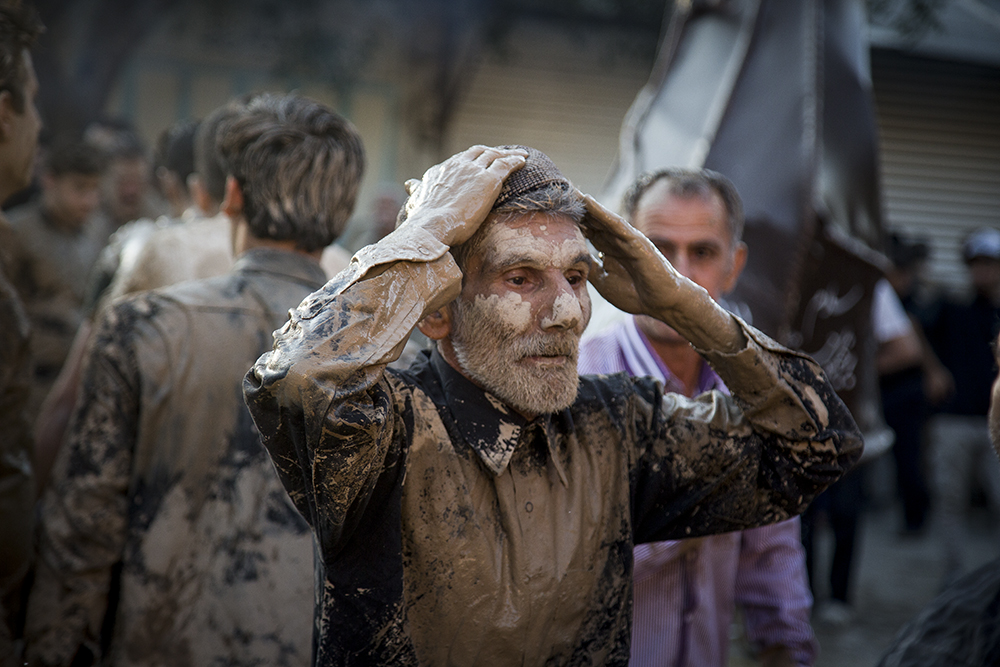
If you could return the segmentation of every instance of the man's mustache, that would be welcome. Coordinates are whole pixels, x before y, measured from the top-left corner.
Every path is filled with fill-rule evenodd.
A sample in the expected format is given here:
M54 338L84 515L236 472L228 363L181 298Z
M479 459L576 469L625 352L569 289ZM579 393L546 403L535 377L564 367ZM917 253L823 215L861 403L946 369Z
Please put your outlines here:
M518 339L514 345L515 358L522 358L536 356L565 356L575 359L579 349L579 336L571 333L559 333L557 334L535 334L526 339Z

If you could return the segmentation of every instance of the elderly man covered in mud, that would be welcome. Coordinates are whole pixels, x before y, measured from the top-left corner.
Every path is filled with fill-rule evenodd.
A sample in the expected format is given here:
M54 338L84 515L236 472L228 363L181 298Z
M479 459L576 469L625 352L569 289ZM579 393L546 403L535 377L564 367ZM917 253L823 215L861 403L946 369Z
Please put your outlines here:
M476 147L452 157L408 184L409 196L396 231L355 255L350 266L293 311L273 347L248 373L244 389L252 414L289 494L315 530L322 558L316 664L496 665L625 665L629 657L633 544L743 529L791 517L853 464L861 452L860 436L851 417L814 361L783 348L720 308L703 289L676 272L643 235L573 187L546 156L532 149ZM713 392L692 399L664 392L651 378L577 375L578 342L590 315L588 280L616 307L659 318L686 336L716 370L734 396ZM437 344L406 371L388 370L415 326Z

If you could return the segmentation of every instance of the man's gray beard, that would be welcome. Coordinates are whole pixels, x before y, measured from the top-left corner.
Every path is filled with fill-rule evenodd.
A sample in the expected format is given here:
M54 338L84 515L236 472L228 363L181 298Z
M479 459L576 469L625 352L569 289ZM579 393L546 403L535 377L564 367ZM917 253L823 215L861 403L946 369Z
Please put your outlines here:
M577 366L580 332L561 330L557 332L527 335L517 332L493 309L458 299L453 305L453 319L452 342L458 361L465 373L486 390L520 413L531 415L538 415L557 412L569 407L576 398L579 380ZM525 357L563 355L568 359L564 365L543 367L532 364L520 363Z

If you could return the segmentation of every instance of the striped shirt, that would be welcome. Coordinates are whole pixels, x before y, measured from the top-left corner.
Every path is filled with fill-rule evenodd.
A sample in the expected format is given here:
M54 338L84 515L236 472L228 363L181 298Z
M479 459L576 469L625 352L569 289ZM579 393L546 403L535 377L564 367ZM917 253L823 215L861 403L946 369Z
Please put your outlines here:
M722 667L727 664L730 625L735 604L743 608L748 638L757 649L786 645L800 665L813 665L818 649L809 621L812 599L808 588L798 517L769 526L701 538L636 545L634 552L634 605L630 664L636 667L656 665ZM662 381L665 390L683 394L683 387L659 358L631 316L583 342L579 365L580 374L604 374L624 371L634 376L650 376ZM728 394L727 388L707 363L703 365L697 392L716 390Z

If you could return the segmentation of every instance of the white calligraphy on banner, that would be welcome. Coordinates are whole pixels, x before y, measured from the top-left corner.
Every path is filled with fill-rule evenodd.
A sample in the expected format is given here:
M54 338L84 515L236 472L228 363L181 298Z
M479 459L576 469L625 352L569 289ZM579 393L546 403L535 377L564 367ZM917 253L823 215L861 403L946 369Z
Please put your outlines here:
M829 332L820 347L814 351L804 350L818 362L827 374L835 390L840 391L853 389L857 383L856 369L858 362L858 356L856 350L857 336L850 326L845 326L836 331ZM800 330L789 335L789 342L792 347L801 348L806 341L812 341L818 321L844 315L861 302L864 292L863 286L855 284L843 295L839 295L840 289L836 283L831 283L826 288L816 291L811 298L803 314Z

